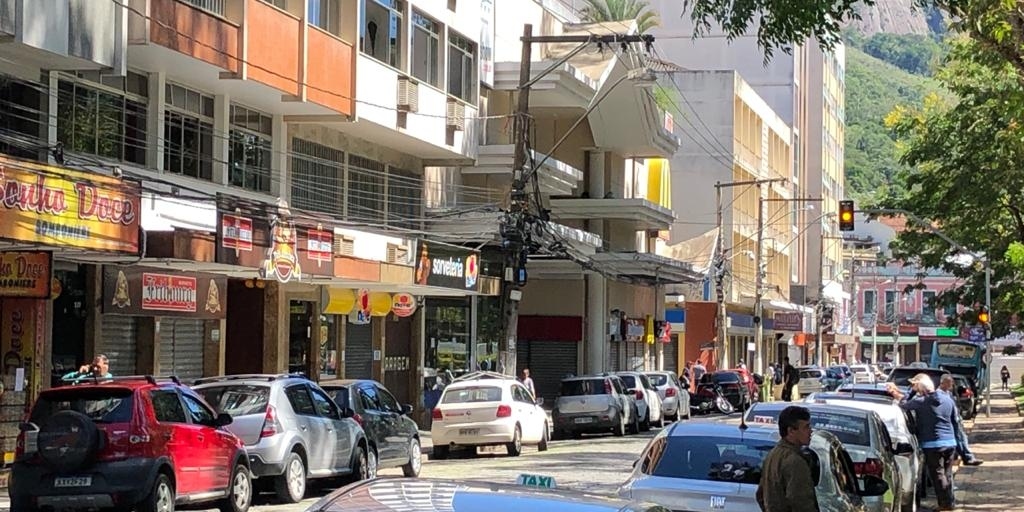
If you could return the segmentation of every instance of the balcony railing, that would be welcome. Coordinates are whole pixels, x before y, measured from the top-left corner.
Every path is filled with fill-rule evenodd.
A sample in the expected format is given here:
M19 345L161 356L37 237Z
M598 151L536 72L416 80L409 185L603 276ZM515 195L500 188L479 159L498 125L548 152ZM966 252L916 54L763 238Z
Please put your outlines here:
M225 12L225 6L226 0L183 0L187 3L199 8L221 16L223 16Z

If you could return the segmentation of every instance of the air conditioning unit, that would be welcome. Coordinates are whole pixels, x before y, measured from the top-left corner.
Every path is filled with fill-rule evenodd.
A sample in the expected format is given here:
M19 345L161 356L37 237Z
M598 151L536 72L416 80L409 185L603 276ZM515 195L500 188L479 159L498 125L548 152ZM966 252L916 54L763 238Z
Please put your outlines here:
M408 247L404 245L390 244L387 245L386 258L386 262L390 264L404 264L408 262Z
M398 77L397 100L397 106L398 110L408 112L418 112L418 84L408 77Z
M349 237L341 236L336 236L334 243L334 256L344 256L353 257L355 252L354 249L354 239Z
M463 103L452 99L448 99L446 113L447 126L456 130L461 131L465 130L465 107Z

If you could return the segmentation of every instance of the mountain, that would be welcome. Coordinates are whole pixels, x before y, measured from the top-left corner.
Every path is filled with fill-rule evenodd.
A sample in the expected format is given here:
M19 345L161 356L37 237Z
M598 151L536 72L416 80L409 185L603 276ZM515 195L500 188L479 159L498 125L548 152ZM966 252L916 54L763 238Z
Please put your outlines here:
M936 9L917 7L918 0L877 0L875 4L871 6L860 5L858 12L860 19L848 21L846 25L867 36L879 33L926 35L932 33L944 33L944 25L942 16Z

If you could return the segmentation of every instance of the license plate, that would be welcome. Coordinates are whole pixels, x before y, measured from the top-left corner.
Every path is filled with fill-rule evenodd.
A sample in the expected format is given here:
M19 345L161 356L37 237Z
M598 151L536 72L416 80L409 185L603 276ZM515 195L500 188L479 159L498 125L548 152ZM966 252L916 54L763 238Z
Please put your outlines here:
M593 418L587 417L581 417L573 419L575 420L573 421L578 424L582 424L589 423L593 422Z
M710 496L710 508L716 510L720 509L724 509L726 505L726 497L722 496Z
M473 428L465 428L459 430L459 434L462 435L476 435L479 433L479 429Z
M92 480L90 476L86 476L82 477L56 477L54 483L54 487L58 488L79 487L86 487L91 486Z

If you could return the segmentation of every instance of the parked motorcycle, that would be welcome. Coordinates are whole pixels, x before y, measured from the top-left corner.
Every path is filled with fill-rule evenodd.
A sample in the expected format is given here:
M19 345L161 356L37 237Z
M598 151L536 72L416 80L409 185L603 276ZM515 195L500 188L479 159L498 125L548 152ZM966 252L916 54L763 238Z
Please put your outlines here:
M735 412L735 408L728 400L725 396L720 385L715 382L698 384L697 390L691 400L690 407L698 414L709 414L717 410L719 412L727 415Z

